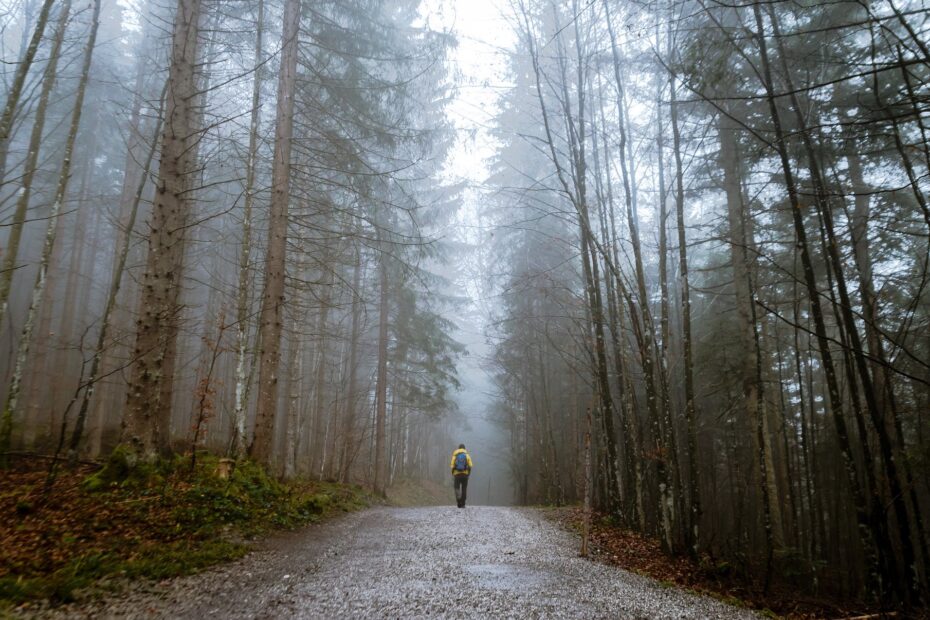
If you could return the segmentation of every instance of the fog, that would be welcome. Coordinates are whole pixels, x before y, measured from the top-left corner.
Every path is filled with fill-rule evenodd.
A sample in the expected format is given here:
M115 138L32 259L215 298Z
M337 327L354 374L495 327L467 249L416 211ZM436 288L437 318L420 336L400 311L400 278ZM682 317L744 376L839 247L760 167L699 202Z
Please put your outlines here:
M254 461L279 477L361 484L380 496L401 483L450 489L449 454L463 442L474 458L469 501L482 504L587 505L621 526L658 540L666 552L718 559L734 570L810 593L916 601L927 594L930 547L924 516L930 508L930 339L930 106L930 14L921 0L814 3L618 2L614 0L150 0L7 0L0 4L3 110L0 114L0 465L17 456L72 462L121 457L128 467L201 455Z

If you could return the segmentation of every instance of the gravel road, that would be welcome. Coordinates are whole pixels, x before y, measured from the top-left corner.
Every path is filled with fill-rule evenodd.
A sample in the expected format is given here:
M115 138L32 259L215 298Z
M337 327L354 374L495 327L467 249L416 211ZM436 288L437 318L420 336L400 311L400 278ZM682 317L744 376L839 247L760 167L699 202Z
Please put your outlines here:
M480 507L380 508L360 512L325 525L273 538L242 560L195 576L153 584L139 584L115 598L57 609L47 617L88 618L399 618L422 617L530 618L754 618L753 614L707 598L664 587L652 580L577 557L578 540L531 509Z

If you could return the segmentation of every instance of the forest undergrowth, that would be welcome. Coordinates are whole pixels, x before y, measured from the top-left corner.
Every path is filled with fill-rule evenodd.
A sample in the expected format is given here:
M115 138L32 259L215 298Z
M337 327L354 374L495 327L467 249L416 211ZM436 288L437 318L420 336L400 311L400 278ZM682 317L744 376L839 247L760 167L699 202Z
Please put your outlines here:
M786 578L771 585L768 592L764 592L760 579L755 579L753 568L703 555L696 560L686 555L671 556L662 550L660 541L619 526L603 513L595 513L592 520L589 544L591 559L655 579L671 587L677 587L713 597L735 605L758 610L768 615L796 620L831 618L906 618L927 619L927 612L915 611L903 616L900 611L883 615L875 606L863 602L805 595L803 590ZM583 527L583 508L576 506L544 510L545 514L564 528L580 534Z
M128 579L140 578L159 579L194 573L209 566L243 556L257 536L279 529L293 528L368 506L372 499L360 486L302 480L278 482L253 462L239 462L225 479L218 475L220 460L206 455L192 463L189 455L156 466L128 469L118 452L100 467L84 463L73 470L63 469L47 491L48 463L22 458L0 477L0 514L10 515L0 522L0 608L28 604L31 600L47 599L56 604L72 601L81 592L113 590Z

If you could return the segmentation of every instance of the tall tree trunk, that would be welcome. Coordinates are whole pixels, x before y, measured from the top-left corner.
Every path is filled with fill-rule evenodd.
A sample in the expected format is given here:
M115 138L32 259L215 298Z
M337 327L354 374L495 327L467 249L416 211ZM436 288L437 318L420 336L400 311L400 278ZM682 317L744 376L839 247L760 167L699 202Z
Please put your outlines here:
M88 274L88 279L92 281L92 270L95 263L97 242L99 238L103 218L98 211L88 212L85 206L88 202L88 188L93 171L93 160L89 159L85 163L78 195L78 201L73 213L73 231L69 264L67 270L58 267L68 275L62 299L64 306L59 322L58 341L64 349L70 348L76 324L75 314L78 309L87 307L92 286L79 286L82 274ZM96 152L96 140L97 122L90 126L91 136L84 148L89 152ZM57 365L62 373L67 373L69 357L66 350L59 358ZM53 265L58 260L62 260L61 245L53 257ZM59 222L59 226L67 226L67 221L63 217ZM92 223L93 230L87 235Z
M5 455L9 450L13 421L17 408L23 372L29 352L33 329L46 289L49 265L55 244L58 220L66 194L71 174L72 156L81 118L85 93L91 67L99 24L100 8L101 0L94 0L92 18L88 39L85 47L80 77L71 116L69 129L63 149L63 159L49 218L38 271L26 320L20 338L13 374L0 424L0 462L5 462Z
M610 9L605 0L604 5L608 32L610 39L615 86L618 99L618 123L620 138L618 153L624 189L628 225L633 252L637 291L639 299L639 317L631 316L631 320L640 323L640 329L633 332L641 333L639 346L644 376L646 400L654 445L651 451L654 460L659 481L659 515L662 526L662 540L667 550L674 550L675 545L672 509L673 491L666 461L667 451L674 450L674 446L663 445L663 422L658 401L659 396L654 355L656 344L655 326L649 304L638 226L635 193L632 187L632 175L629 169L630 162L627 151L627 125L624 110L625 95L620 70L620 58Z
M294 105L299 36L300 0L287 0L284 11L281 63L278 81L274 153L272 167L272 190L269 219L269 233L264 271L264 289L259 322L261 346L260 357L258 407L253 440L249 452L250 456L261 463L270 464L278 396L278 373L280 362L280 346L285 296L285 276L288 205L290 198L290 162L292 145Z
M586 429L584 437L584 476L583 523L582 544L580 553L581 557L588 557L589 538L591 526L592 506L592 484L593 480L592 469L591 446L591 413L589 408L586 417Z
M682 341L685 387L685 410L688 438L687 439L690 511L688 534L688 546L692 554L696 556L701 550L700 523L702 516L700 477L697 461L697 429L693 367L693 350L688 253L684 213L684 167L682 161L676 79L673 73L670 77L670 117L672 129L676 184L675 199L676 206L680 286L682 321Z
M743 405L747 419L756 432L761 493L763 502L763 518L767 547L766 585L770 579L772 555L784 546L783 528L772 456L771 436L767 432L765 395L762 381L758 326L756 320L752 262L749 253L754 245L747 222L750 217L744 204L738 170L739 155L737 150L736 123L726 114L720 114L721 167L724 171L727 197L730 249L734 283L735 301L737 312L742 354Z
M599 409L605 453L605 472L607 484L607 506L622 519L621 487L622 483L619 473L619 461L614 424L614 403L610 385L604 321L604 306L602 294L599 262L597 258L595 231L591 224L587 182L588 169L586 140L589 122L586 117L587 72L588 68L578 19L574 19L575 60L577 65L575 82L577 120L572 117L570 110L567 73L564 62L560 63L562 70L562 91L566 109L566 119L569 129L568 136L573 162L574 199L581 226L583 261L589 260L587 286L594 338L596 369L601 405ZM582 9L576 0L571 7L575 15Z
M247 446L245 432L245 409L248 403L249 372L247 368L251 294L250 277L252 234L252 210L254 202L258 147L258 139L261 117L261 106L260 102L262 66L264 62L263 43L264 21L264 0L258 0L257 5L256 32L252 92L249 141L247 159L246 182L244 190L244 205L242 219L242 238L240 243L238 288L237 299L237 325L235 399L233 417L233 452L239 460L245 456Z
M184 307L181 301L181 285L187 248L187 234L181 236L177 252L181 266L177 272L175 284L170 290L168 305L176 310L167 326L158 397L159 408L158 412L159 418L156 424L156 444L161 455L169 455L174 451L172 426L176 401L175 382L177 378L177 364L179 356L179 342L178 338ZM217 38L209 35L205 53L197 52L195 68L197 73L192 97L189 103L193 112L191 126L197 133L186 154L190 162L188 186L184 199L190 208L186 216L190 220L195 212L197 204L194 177L202 168L200 157L200 147L209 129L204 124L208 96L211 90L212 73L201 68L208 66L214 55ZM198 32L211 33L216 30L221 15L220 11L213 11L210 23L198 25ZM180 341L181 353L194 349L192 343L188 340ZM203 12L198 18L206 22L207 14Z
M101 379L100 373L118 297L121 287L139 207L157 147L162 127L162 122L167 83L160 98L161 104L158 111L149 149L133 195L126 209L125 228L119 237L116 257L95 347L88 376L84 383L85 387L78 412L68 446L68 460L71 466L75 466L86 423L88 411L98 383Z
M785 182L791 209L793 225L800 255L811 313L814 321L815 332L829 398L829 406L843 457L843 462L855 507L860 537L873 583L877 585L883 583L874 572L878 567L876 547L876 540L881 538L879 531L881 527L869 513L865 494L861 486L845 420L843 400L841 396L815 274L809 248L799 196L788 154L787 145L775 96L760 6L754 5L753 10L762 71L761 80L765 92L775 136L775 146L785 178Z
M626 332L623 307L625 300L629 300L631 317L635 315L632 299L618 273L612 273L612 277L605 278L608 303L608 314L614 359L618 397L626 467L632 477L633 497L633 508L629 522L633 524L632 513L636 515L636 524L641 532L646 532L646 521L644 497L644 486L643 449L636 404L636 395L632 387L626 352L622 342ZM607 271L620 264L619 255L619 242L617 234L613 186L609 166L605 163L606 201L609 211L603 214L603 247L609 248L609 257L603 257ZM610 161L608 143L606 137L603 141L604 162ZM601 127L607 126L604 108L602 104L599 108ZM596 169L596 179L601 176ZM596 140L594 147L597 154ZM595 158L596 167L599 161Z
M527 11L521 4L526 38L532 59L535 78L535 89L543 119L550 159L555 169L561 185L577 214L582 246L582 261L591 332L595 352L594 367L597 379L597 390L601 401L599 424L604 430L604 438L607 449L606 472L609 487L608 502L612 511L618 512L621 508L616 502L619 496L618 464L615 435L613 429L613 405L607 366L603 320L603 310L596 259L592 263L597 242L591 226L586 195L585 129L585 67L580 46L577 19L575 23L576 55L578 62L577 74L578 120L573 119L568 88L568 73L566 67L564 50L559 54L561 75L562 109L568 129L570 155L571 179L568 178L559 156L550 123L549 114L542 89L542 78L538 55ZM557 37L561 51L561 39Z
M661 88L656 97L656 124L657 178L659 203L658 208L658 261L660 302L659 307L660 314L659 339L657 350L661 410L665 428L665 435L663 439L672 471L672 493L669 499L671 510L671 523L678 525L673 532L674 548L678 548L681 527L677 515L682 514L682 491L674 423L671 413L671 398L669 381L671 325L670 318L670 305L668 279L668 195L665 178L665 131L662 113Z
M812 396L813 386L808 384L805 391L805 377L802 370L801 359L802 348L799 331L796 327L793 331L794 357L794 368L797 380L799 395L798 399L800 415L800 449L805 472L804 481L809 519L809 537L808 556L812 561L820 556L825 539L823 528L823 514L821 494L816 487L815 474L816 470L814 436L814 407L807 407L806 398ZM796 280L793 285L795 292L793 296L793 318L796 324L800 325L800 311L801 301ZM815 581L814 590L816 592L817 571L812 569Z
M71 338L77 309L89 307L85 298L80 305L77 300L78 281L85 270L84 252L92 243L87 241L88 217L85 218L86 190L92 166L90 162L86 162L73 219L71 250L67 268L63 266L62 244L58 242L50 258L46 288L48 300L39 311L36 347L32 357L27 403L31 411L29 415L31 426L50 442L54 438L57 404L54 391L47 389L48 377L50 372L59 377L73 376L75 369L69 367L69 354L75 349L82 356L83 341L78 347L74 347ZM58 281L63 273L67 276L63 297L59 301L54 297ZM63 216L58 219L56 237L64 230L68 230L68 220ZM60 307L61 313L57 333L51 327ZM56 358L54 370L50 370L49 357ZM94 213L95 227L99 232L100 220ZM86 285L80 288L85 293L93 287ZM50 443L36 448L40 449L51 449ZM51 356L49 351L55 347L57 355Z
M334 411L327 411L326 403L327 389L326 375L328 337L329 327L328 322L333 290L335 283L335 275L329 254L324 252L324 264L329 271L328 281L323 285L324 289L321 293L321 306L319 320L318 362L316 369L315 386L314 411L313 415L318 422L317 436L312 438L316 446L311 455L312 460L319 458L320 462L319 472L322 479L325 466L328 434L331 428Z
M37 170L42 143L46 117L51 95L57 79L57 70L68 21L70 17L71 0L65 0L60 8L54 36L42 80L42 86L37 105L22 175L19 181L20 189L18 193L7 240L7 247L3 253L3 261L0 267L0 326L7 312L12 282L15 275L17 258L30 200L34 177ZM0 182L5 164L6 148L1 126L0 129Z
M101 452L106 413L122 411L121 404L125 402L125 382L120 380L117 386L106 389L97 385L107 377L115 359L131 355L127 343L113 333L126 330L132 321L126 308L120 308L119 300L136 299L135 282L130 279L129 286L119 286L109 311L106 310L113 283L120 279L127 263L133 262L129 255L130 244L144 190L148 185L151 166L159 144L164 116L167 79L156 80L161 86L157 108L150 108L147 103L155 94L149 81L152 56L145 54L155 48L152 27L152 10L143 22L142 40L149 43L139 50L136 62L136 72L119 203L119 216L115 229L114 250L104 315L101 319L101 329L110 341L98 339L90 364L94 371L88 376L69 446L69 459L74 465L77 454L71 451L81 442L88 414L95 420L94 429L88 448L90 454L96 455ZM167 63L166 51L160 50L156 58ZM120 259L122 248L126 248L127 256ZM88 398L96 394L97 400ZM143 105L148 109L143 115Z
M83 172L72 219L61 218L58 224L61 230L72 230L71 251L57 333L58 344L54 361L53 372L60 376L78 376L83 382L86 365L84 361L85 347L89 344L83 340L90 334L90 325L86 325L79 342L73 341L75 331L85 318L78 314L81 310L91 307L91 296L95 288L92 283L105 218L98 209L90 210L88 197L95 169L94 158L87 158L83 163ZM49 429L54 429L56 411L62 411L66 404L52 394L32 399L33 405L46 408ZM80 150L94 154L98 146L99 115L94 112L92 124L86 129L86 142ZM63 260L60 243L52 258L52 270L48 285L49 291L54 291L56 275L55 265ZM44 313L39 334L50 334L54 309L50 308ZM49 346L37 351L34 367L48 372L46 358ZM76 402L79 388L66 403ZM59 273L63 270L59 264Z
M201 16L201 0L179 0L175 20L166 95L166 120L161 141L160 165L148 241L147 256L139 303L141 314L136 322L136 340L133 351L133 364L128 387L126 410L122 421L121 440L133 452L133 458L151 461L155 459L159 450L167 450L167 446L159 445L166 436L171 412L171 394L164 391L164 384L169 383L174 366L176 327L180 312L178 301L189 215L190 202L186 195L191 186L193 167L192 149L197 140L196 111L193 104L197 90L196 72L199 24Z
M294 478L296 470L300 409L301 382L302 374L301 336L299 330L300 326L298 321L294 319L292 340L289 344L289 352L287 366L289 375L288 382L286 433L283 474L286 479Z
M345 411L343 417L343 434L342 450L340 462L340 480L345 483L349 482L351 474L352 455L357 441L356 432L356 422L358 410L357 378L358 372L358 354L361 326L362 305L360 295L361 271L361 257L360 252L357 248L353 271L352 302L351 311L352 315L348 365L348 378L345 399Z
M29 44L16 69L2 114L0 114L0 186L5 182L6 166L12 130L27 76L33 63L49 19L51 9L56 0L43 0Z
M901 465L915 523L917 544L920 551L924 570L921 576L926 584L926 571L930 569L930 564L922 514L913 472L907 455L903 429L897 410L892 379L887 369L887 358L879 326L878 299L874 284L869 236L870 206L871 198L866 187L858 155L854 149L850 149L846 158L848 171L855 195L854 210L850 223L854 257L859 276L864 323L875 392L879 408L879 416L894 434L895 442L894 460Z
M840 300L839 311L851 345L851 353L866 402L868 411L879 441L879 451L889 487L897 525L907 582L908 597L918 597L917 589L921 581L916 560L910 522L906 505L907 499L895 458L895 448L882 416L884 409L875 388L863 350L847 287L843 261L839 255L838 244L833 219L832 209L816 152L813 146L805 117L796 92L782 41L778 20L772 8L768 7L769 17L781 62L784 82L787 88L802 142L807 155L809 169L815 192L815 203L822 218L827 236L827 255L832 265ZM897 412L887 411L891 417L895 417ZM849 388L855 390L854 384Z
M379 269L380 277L380 288L377 374L375 394L375 453L373 483L374 493L384 496L387 484L386 457L386 410L388 374L388 358L389 287L388 266L389 256L383 243L382 246Z
M628 480L638 481L641 476L640 460L637 455L641 452L635 427L631 423L634 414L630 406L631 400L626 386L627 372L625 357L621 340L623 332L622 302L616 290L616 278L604 277L607 312L606 319L614 362L614 371L618 406L616 407L622 431L624 468L617 462L617 483L620 503L627 522L632 525L632 518L637 512L634 506L641 506L640 494L631 502L630 487L641 491L641 486L634 482L628 485ZM596 123L592 97L591 126L592 148L598 219L601 232L601 246L616 252L613 195L609 170L602 169L598 133L606 125L603 106L599 106L600 129ZM603 143L605 161L610 161L606 138ZM605 272L610 269L605 259Z

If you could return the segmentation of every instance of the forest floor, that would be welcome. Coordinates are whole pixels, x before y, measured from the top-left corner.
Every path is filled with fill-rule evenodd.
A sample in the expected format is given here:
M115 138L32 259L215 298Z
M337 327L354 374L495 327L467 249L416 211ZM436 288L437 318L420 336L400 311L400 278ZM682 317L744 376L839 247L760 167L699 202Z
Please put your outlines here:
M747 607L793 618L844 618L871 611L860 606L802 598L789 588L775 587L767 596L716 566L663 555L657 542L596 520L592 533L592 562L578 557L581 512L576 508L534 509L474 507L458 510L449 505L449 488L418 480L404 480L388 491L389 508L380 507L308 528L302 526L373 504L372 498L358 487L315 482L277 483L251 463L240 464L228 479L217 477L217 458L204 457L191 469L189 459L131 476L119 471L118 460L103 468L91 465L61 470L50 492L45 492L48 462L20 459L0 479L0 617L200 617L204 615L235 618L384 616L606 617L617 618L752 618Z
M592 524L590 543L590 556L592 560L618 567L658 580L669 585L741 604L766 613L793 619L834 618L879 618L878 611L865 604L804 595L799 585L775 583L767 593L763 593L761 585L739 575L730 563L716 562L706 557L700 561L684 556L671 557L662 550L659 541L611 524L608 519L595 514ZM580 534L582 530L583 513L580 507L544 509L544 514L564 528ZM906 617L922 619L929 616L917 612ZM898 613L886 617L905 617Z
M240 463L226 480L217 476L217 458L201 457L192 469L189 457L155 469L149 468L127 476L114 461L103 467L84 464L72 471L62 467L50 490L46 491L49 462L35 459L15 459L11 468L0 473L0 618L16 609L25 612L31 608L66 603L78 598L120 591L125 584L138 578L160 579L193 573L215 564L244 556L258 537L278 529L305 525L335 514L367 506L370 499L360 487L312 482L280 484L251 463Z
M21 610L18 615L57 618L257 618L466 617L522 618L535 617L594 618L715 618L724 620L756 617L754 612L663 584L655 580L578 557L578 539L535 509L443 506L411 508L375 507L314 527L268 537L246 557L191 576L157 582L138 581L116 596L94 598L61 606Z

